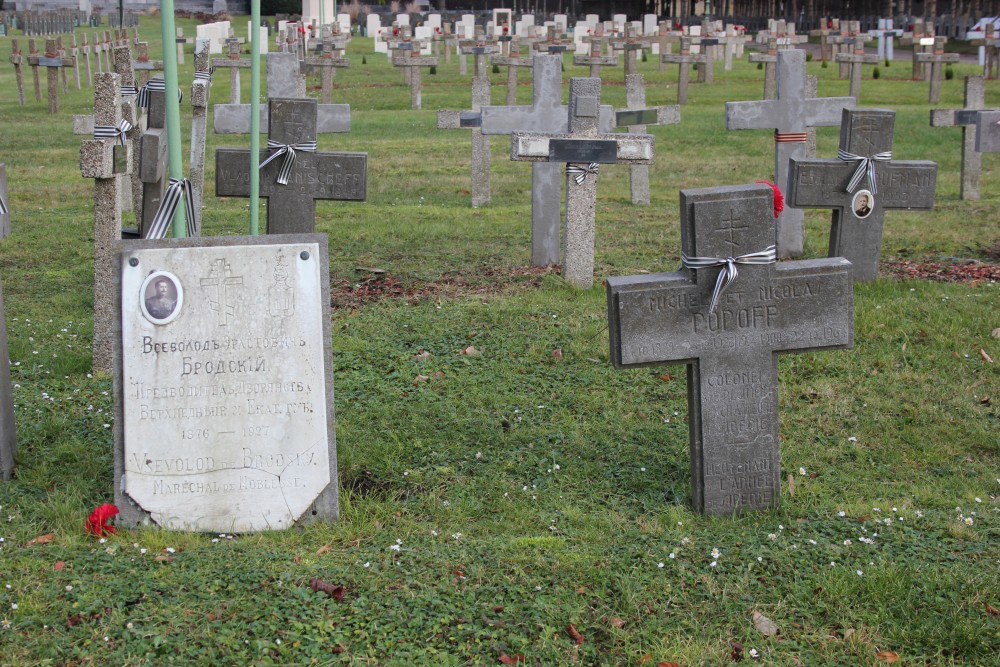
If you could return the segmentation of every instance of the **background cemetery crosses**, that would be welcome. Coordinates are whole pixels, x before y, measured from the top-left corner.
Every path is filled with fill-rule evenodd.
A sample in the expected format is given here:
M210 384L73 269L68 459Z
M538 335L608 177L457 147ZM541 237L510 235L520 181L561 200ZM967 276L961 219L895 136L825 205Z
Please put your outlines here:
M280 529L311 519L336 519L339 515L326 236L290 235L279 238L239 237L118 242L115 293L116 310L122 314L117 322L115 368L115 499L127 526L151 521L162 527L203 532L241 532ZM179 286L175 318L165 324L146 317L141 304L159 275Z
M966 76L964 88L964 109L931 109L930 114L930 123L932 127L950 127L962 124L961 174L960 189L960 198L964 200L976 200L980 199L981 155L976 149L977 132L974 120L965 117L960 121L959 112L979 110L985 108L985 80L983 76Z
M714 313L709 308L719 268L608 278L607 287L611 358L616 369L672 363L687 363L689 430L693 503L699 512L723 514L776 506L779 501L780 454L779 450L777 354L852 347L853 343L853 295L849 261L839 258L738 266L739 275L722 295ZM690 257L730 257L763 251L775 242L772 189L764 184L681 191L682 250Z
M871 281L877 279L885 211L890 209L929 210L933 208L936 186L937 164L929 161L876 161L874 166L877 188L873 187L866 175L852 191L848 191L848 185L858 167L858 161L846 161L838 159L812 159L793 157L791 161L787 202L790 206L805 208L829 208L833 209L829 245L829 257L845 257L852 263L854 280ZM858 156L869 157L892 150L895 112L881 109L844 109L840 137L840 150ZM869 212L859 215L855 210L860 192L868 192Z

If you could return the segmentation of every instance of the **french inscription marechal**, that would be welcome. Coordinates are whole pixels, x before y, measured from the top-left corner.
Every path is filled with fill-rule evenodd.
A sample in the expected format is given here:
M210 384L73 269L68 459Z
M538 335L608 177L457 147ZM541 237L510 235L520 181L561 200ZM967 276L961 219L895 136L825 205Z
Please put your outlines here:
M121 271L121 374L115 390L123 424L121 448L116 447L116 471L120 477L119 490L136 521L148 518L159 526L182 530L232 532L283 529L313 516L336 518L336 469L329 353L329 327L325 237L310 235L278 238L255 237L252 244L224 245L218 240L174 240L171 247L123 244Z

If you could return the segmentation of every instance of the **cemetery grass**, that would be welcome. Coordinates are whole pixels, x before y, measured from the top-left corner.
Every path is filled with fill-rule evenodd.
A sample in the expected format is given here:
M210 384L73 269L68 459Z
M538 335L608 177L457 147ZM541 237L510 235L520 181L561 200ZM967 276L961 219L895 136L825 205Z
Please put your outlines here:
M352 133L320 137L320 149L369 151L368 202L320 202L316 227L330 235L333 340L342 517L289 532L230 536L123 529L102 543L83 533L83 521L96 505L112 500L111 379L90 371L92 183L80 178L70 116L89 112L91 89L69 92L55 117L34 101L17 107L12 67L0 66L0 159L7 163L15 233L0 244L19 438L18 478L0 488L0 664L144 664L221 662L267 664L721 664L737 657L774 665L851 664L997 664L1000 635L998 425L998 290L996 281L953 283L883 278L855 290L855 348L780 358L783 505L772 511L733 517L702 517L690 511L685 368L670 366L617 372L609 364L604 290L571 290L554 270L529 269L530 178L528 166L509 162L504 140L493 141L493 203L470 209L467 134L435 130L434 109L467 107L469 90L455 60L424 79L424 111L409 111L409 91L365 39L350 46L351 68L337 73L335 100L353 105ZM768 179L774 161L769 133L724 131L722 102L760 97L762 72L739 63L710 87L692 85L681 127L658 127L651 207L630 206L626 169L602 168L598 199L597 277L669 270L679 266L677 190ZM862 105L897 110L894 158L938 160L938 199L934 212L887 214L883 260L982 261L977 250L999 240L996 156L984 156L983 200L963 203L958 197L959 130L928 128L927 84L910 82L905 60L862 86ZM204 231L224 236L246 232L246 201L214 198L212 148L245 144L245 138L209 135ZM650 104L672 103L677 72L643 62ZM807 257L825 254L829 212L807 214ZM813 62L821 95L846 95L847 83ZM961 106L961 78L973 70L958 66L956 80L943 82L942 106ZM621 71L609 69L604 101L622 106ZM837 129L820 130L818 155L836 155ZM312 577L345 587L341 600L310 588ZM145 17L141 29L157 58L158 23ZM228 96L227 76L216 74L213 103ZM778 635L762 633L757 612L778 625ZM503 100L503 73L493 75L495 101ZM999 104L998 90L987 87L987 106ZM191 79L190 52L180 80Z

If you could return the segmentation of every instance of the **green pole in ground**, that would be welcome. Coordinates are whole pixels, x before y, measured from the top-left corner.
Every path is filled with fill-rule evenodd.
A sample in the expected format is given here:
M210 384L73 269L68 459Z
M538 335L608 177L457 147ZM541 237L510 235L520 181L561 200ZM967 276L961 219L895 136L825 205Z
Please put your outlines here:
M165 96L165 116L167 135L169 174L170 178L183 179L183 172L179 103L176 92L179 88L178 79L176 51L173 47L176 37L173 0L161 0L160 14L161 20L161 34L163 50ZM178 205L175 210L172 226L172 236L177 238L186 237L185 209L184 205Z
M260 0L251 0L251 23L253 27L251 31L251 67L250 78L251 82L250 105L250 167L249 171L250 209L250 224L249 235L254 236L259 235L259 194L260 108Z

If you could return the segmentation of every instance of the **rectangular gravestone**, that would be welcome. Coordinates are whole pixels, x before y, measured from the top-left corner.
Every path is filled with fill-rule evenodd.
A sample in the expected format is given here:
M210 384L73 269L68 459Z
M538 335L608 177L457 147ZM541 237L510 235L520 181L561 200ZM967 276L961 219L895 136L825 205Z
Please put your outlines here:
M842 258L774 262L776 236L772 190L767 184L683 190L680 197L682 242L685 269L676 272L607 279L607 290L611 359L617 370L679 362L687 365L689 428L693 503L696 510L710 514L728 514L777 506L780 496L780 471L777 354L847 348L853 345L853 292L850 263ZM720 288L720 278L738 265L738 274Z
M327 244L325 235L291 235L278 238L248 237L119 242L115 295L120 316L115 359L115 501L127 526L152 523L163 528L207 532L246 532L283 529L314 519L337 519L338 501L331 349Z
M16 433L8 345L5 321L5 314L2 282L0 282L0 479L9 480L13 477L16 448Z

